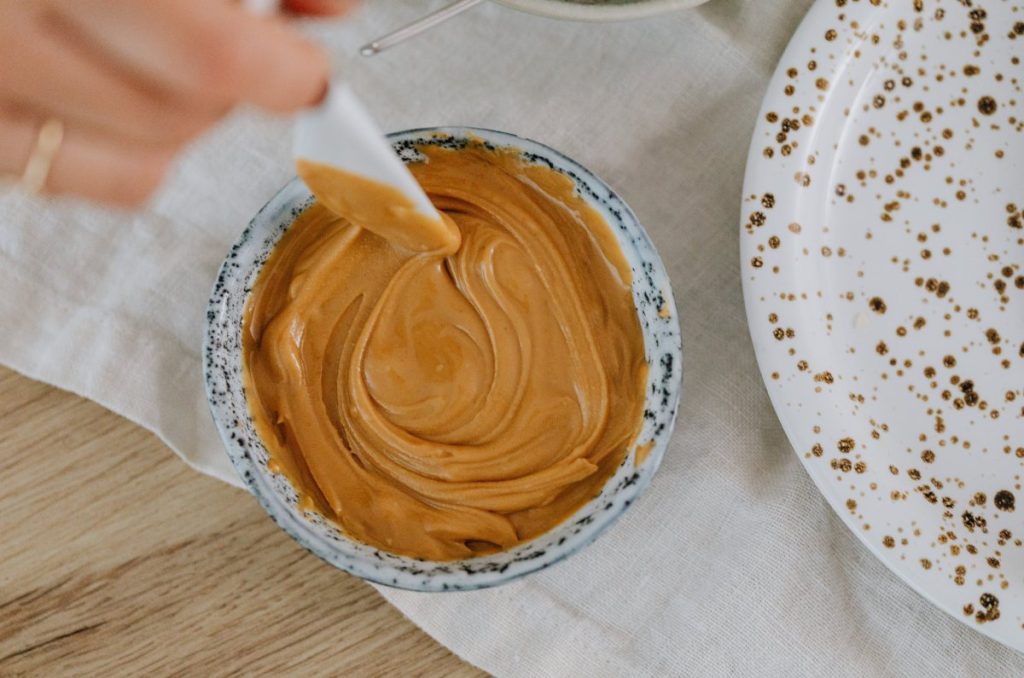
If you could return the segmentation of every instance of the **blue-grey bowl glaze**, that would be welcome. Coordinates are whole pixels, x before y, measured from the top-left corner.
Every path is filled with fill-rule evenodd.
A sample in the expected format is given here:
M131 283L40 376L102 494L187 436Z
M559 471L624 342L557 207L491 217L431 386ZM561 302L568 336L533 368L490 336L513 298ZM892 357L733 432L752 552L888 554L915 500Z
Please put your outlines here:
M547 567L590 544L630 506L650 482L663 457L672 431L681 389L682 365L681 334L668 276L654 246L630 209L608 186L576 162L542 144L507 133L475 128L448 127L411 130L388 135L405 163L423 162L415 146L422 143L454 147L464 146L471 137L497 147L511 147L520 151L524 160L560 171L574 180L578 193L607 219L633 271L632 291L644 338L645 356L649 365L643 426L637 442L653 441L653 447L642 465L636 468L633 448L600 493L563 523L530 542L501 553L459 561L435 562L388 553L346 537L332 522L315 513L299 511L296 491L285 477L268 471L268 452L254 429L243 388L241 340L243 309L257 277L273 248L297 216L314 201L303 182L294 178L259 211L231 249L221 267L208 305L203 349L205 382L212 415L230 458L241 477L271 518L300 544L329 563L356 576L383 585L419 591L462 591L494 586Z

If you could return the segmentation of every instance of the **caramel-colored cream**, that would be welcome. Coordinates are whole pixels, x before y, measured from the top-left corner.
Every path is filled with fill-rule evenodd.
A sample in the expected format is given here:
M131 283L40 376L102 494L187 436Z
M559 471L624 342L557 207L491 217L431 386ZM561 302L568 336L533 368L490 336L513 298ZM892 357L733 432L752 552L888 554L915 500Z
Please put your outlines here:
M440 254L453 254L460 246L460 231L450 218L442 214L437 217L421 213L409 198L395 187L331 166L300 158L295 161L298 173L320 202L332 212L400 246L415 252L436 252Z
M458 559L509 548L549 531L599 492L634 442L642 420L646 368L641 331L630 293L630 269L605 220L575 193L573 181L552 169L523 163L515 152L489 150L476 143L458 150L422 145L427 161L409 166L432 201L460 229L462 245L453 254L417 253L335 216L317 202L303 212L278 244L259 276L246 309L244 323L244 376L251 413L276 469L287 476L307 505L334 521L348 536L391 552L434 560Z

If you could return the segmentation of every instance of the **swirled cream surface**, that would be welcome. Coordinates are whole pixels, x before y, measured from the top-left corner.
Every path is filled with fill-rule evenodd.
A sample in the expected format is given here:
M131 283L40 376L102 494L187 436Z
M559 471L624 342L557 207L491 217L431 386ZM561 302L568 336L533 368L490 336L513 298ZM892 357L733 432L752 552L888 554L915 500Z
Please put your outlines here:
M332 519L348 536L390 552L433 560L460 559L507 549L550 530L596 495L624 458L641 426L646 375L642 334L631 296L629 267L605 220L576 194L573 181L555 170L522 162L517 152L474 144L455 150L429 144L418 147L427 160L409 166L435 206L458 226L462 245L452 254L415 252L337 217L317 202L302 213L277 245L259 275L246 308L243 331L244 377L252 416L271 457L271 470L285 474L300 494L300 505Z

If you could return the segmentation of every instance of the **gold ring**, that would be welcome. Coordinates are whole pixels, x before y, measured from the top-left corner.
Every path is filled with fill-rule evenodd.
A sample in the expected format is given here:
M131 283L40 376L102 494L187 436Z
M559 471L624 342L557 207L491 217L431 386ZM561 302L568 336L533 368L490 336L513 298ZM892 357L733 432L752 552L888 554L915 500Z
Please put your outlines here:
M62 144L64 133L64 125L59 119L51 118L46 120L40 128L34 147L21 176L20 183L23 188L31 194L36 194L43 190L47 181L52 164Z

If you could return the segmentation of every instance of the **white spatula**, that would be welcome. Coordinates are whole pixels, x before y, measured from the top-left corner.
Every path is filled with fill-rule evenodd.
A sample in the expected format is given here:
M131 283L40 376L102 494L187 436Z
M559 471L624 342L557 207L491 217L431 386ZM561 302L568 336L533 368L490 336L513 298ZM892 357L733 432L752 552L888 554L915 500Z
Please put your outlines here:
M459 245L458 229L451 221L439 214L412 175L398 157L368 112L346 83L333 83L320 104L299 114L296 120L293 153L299 174L320 202L343 217L407 248L416 251L454 251Z
M450 219L438 213L415 179L397 156L369 113L345 83L333 83L321 103L299 114L295 125L293 154L299 174L319 201L337 214L402 246L415 251L435 251L451 253L457 250L461 240L458 228ZM244 7L257 14L265 15L279 11L280 0L242 0Z
M301 158L352 173L394 187L407 196L412 203L426 215L437 217L437 212L414 178L396 154L371 116L346 83L333 83L320 106L302 111L297 117L294 130L293 156L297 159Z

